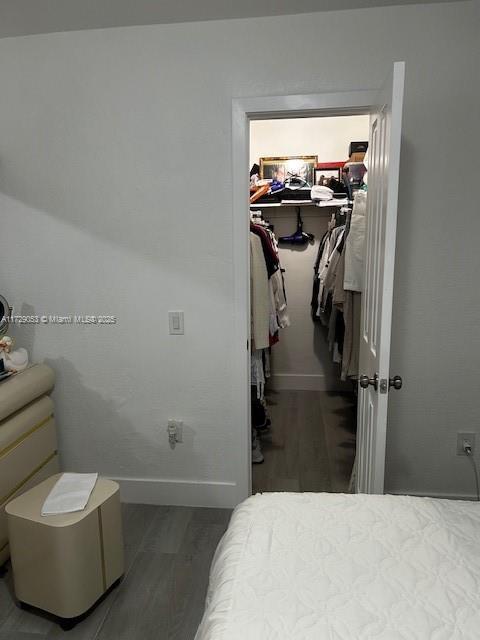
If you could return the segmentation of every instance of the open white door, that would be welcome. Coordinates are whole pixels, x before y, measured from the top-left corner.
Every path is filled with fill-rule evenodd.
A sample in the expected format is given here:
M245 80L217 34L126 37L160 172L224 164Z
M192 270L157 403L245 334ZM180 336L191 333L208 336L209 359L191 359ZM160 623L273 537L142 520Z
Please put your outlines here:
M401 134L405 68L405 62L396 62L393 68L393 72L378 96L378 109L371 115L369 149L367 215L367 235L365 269L365 286L362 298L362 310L359 369L360 376L357 436L356 491L366 493L383 493L384 487L385 454L387 419L388 397L389 387L401 388L401 378L390 378L389 370L397 213Z

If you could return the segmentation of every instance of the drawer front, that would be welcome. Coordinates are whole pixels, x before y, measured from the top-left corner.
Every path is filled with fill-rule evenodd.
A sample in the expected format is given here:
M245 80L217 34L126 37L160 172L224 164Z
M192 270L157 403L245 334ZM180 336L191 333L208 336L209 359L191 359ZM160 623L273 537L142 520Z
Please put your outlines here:
M56 431L54 418L50 416L42 422L26 437L17 442L13 448L7 450L0 458L0 503L6 501L16 489L22 485L27 477L46 461L57 449Z
M2 382L0 386L0 420L4 420L36 399L47 393L53 388L55 375L52 369L48 366L44 364L36 364Z
M27 437L33 431L48 418L54 414L54 407L51 398L47 396L43 396L8 418L0 422L0 460L11 449L23 439Z

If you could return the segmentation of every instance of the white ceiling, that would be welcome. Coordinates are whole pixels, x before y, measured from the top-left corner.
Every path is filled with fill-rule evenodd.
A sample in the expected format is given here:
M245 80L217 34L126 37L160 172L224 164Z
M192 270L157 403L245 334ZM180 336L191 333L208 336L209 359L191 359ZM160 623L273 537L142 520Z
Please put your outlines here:
M110 27L195 21L296 14L319 11L338 10L379 6L423 3L418 0L0 0L0 37ZM446 2L450 0L424 0L424 2Z

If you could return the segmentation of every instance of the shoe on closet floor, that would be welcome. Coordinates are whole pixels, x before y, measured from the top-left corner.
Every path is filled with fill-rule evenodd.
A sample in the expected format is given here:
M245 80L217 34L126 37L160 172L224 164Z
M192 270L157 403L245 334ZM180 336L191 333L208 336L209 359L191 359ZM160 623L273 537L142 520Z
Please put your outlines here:
M258 464L264 462L264 457L261 450L260 442L256 434L252 436L252 464Z
M266 418L266 419L263 424L259 425L255 425L255 428L258 436L264 435L266 433L270 433L271 422L270 418Z
M272 443L273 441L273 436L272 431L269 427L265 427L267 428L257 430L257 437L260 443L265 443L263 442Z
M264 462L264 457L259 447L252 449L252 464L259 464Z

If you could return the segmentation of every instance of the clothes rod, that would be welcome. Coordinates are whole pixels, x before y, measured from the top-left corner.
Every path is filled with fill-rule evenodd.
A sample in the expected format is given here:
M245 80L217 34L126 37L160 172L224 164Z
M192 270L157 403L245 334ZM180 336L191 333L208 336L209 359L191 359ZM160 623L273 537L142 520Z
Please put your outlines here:
M309 201L288 202L274 203L259 203L257 202L250 204L250 209L267 209L300 207L331 208L340 208L349 204L347 200L338 200L338 202L326 201L317 202Z

